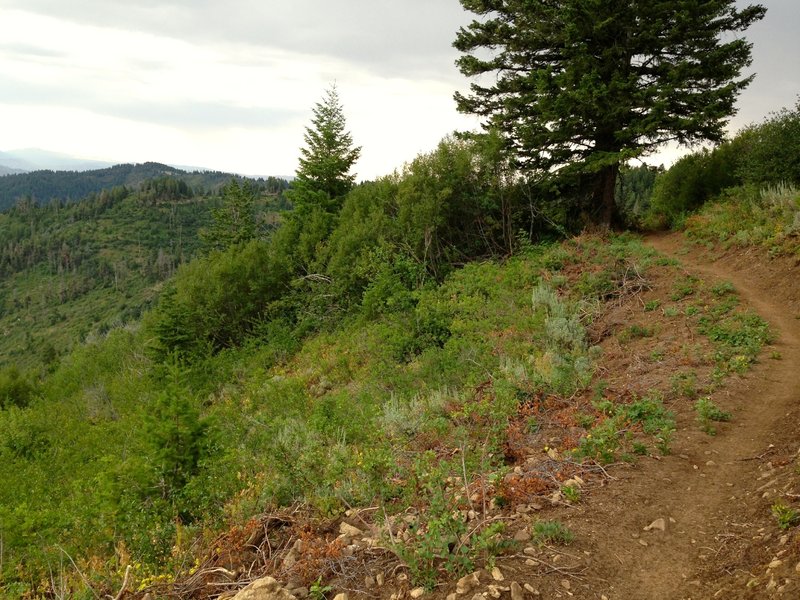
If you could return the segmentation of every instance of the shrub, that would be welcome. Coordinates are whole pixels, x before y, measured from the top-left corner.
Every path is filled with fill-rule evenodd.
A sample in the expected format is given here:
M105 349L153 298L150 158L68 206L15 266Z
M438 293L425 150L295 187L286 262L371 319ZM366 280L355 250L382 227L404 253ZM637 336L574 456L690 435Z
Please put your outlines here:
M35 386L25 377L20 372L16 366L11 366L0 370L0 409L5 408L10 406L23 407L27 406L35 394L36 390Z
M559 521L551 520L549 521L538 521L533 525L532 536L533 541L543 545L550 543L559 544L568 544L575 540L575 534L565 525Z
M716 435L716 428L712 425L712 421L721 422L725 422L730 421L732 417L731 413L721 410L708 396L697 400L694 406L697 413L697 419L704 431L710 435Z
M744 181L760 185L787 183L800 184L800 100L793 109L785 108L771 115L761 124L749 126L739 133L734 141L740 154L739 163L737 172Z

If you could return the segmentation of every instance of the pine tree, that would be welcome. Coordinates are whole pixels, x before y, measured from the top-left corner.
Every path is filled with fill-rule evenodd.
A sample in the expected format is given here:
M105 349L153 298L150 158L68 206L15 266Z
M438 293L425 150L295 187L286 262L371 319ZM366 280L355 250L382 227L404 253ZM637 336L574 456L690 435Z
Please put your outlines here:
M162 499L173 501L187 483L199 471L199 462L203 455L207 427L200 416L196 400L187 392L182 384L183 375L179 361L173 356L165 363L166 373L166 380L164 388L157 397L148 421L149 437L154 453L157 486L161 489Z
M735 98L753 77L740 78L741 70L751 62L751 43L728 34L742 31L765 15L765 8L757 4L737 9L734 0L460 0L464 8L482 17L459 31L453 46L465 54L456 62L464 76L491 76L472 84L470 95L455 94L459 110L485 117L485 127L500 130L519 165L542 180L576 174L584 180L591 202L585 207L591 220L608 226L615 217L614 189L621 162L648 153L669 140L690 143L704 140L717 141L723 137L726 121L735 111Z
M296 209L302 212L305 207L317 205L327 212L338 212L344 197L353 187L356 175L349 172L360 156L361 148L353 146L352 135L346 131L346 121L335 84L328 89L324 98L314 106L311 125L307 127L304 136L305 146L301 150L300 166L296 173L290 197Z

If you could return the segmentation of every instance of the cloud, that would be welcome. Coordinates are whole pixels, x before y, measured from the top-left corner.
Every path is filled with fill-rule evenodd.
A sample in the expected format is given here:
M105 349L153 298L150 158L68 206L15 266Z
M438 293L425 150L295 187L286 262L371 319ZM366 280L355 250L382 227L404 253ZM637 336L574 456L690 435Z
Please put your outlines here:
M48 59L65 57L65 53L60 51L31 44L21 43L0 43L0 56L13 59L25 59L32 58L36 59L43 58Z
M469 16L456 1L434 0L341 0L321 3L317 0L296 0L278 3L253 0L203 1L167 1L133 0L123 3L92 0L7 0L5 6L84 24L136 30L201 44L241 45L262 48L279 48L291 53L322 56L345 62L383 77L454 79L459 77L453 65L457 54L451 43L459 26L469 21Z
M200 132L231 128L272 128L291 123L302 123L307 111L281 108L236 105L228 103L197 100L186 100L175 102L161 100L147 101L131 101L116 97L103 97L78 85L67 86L11 80L0 75L0 89L4 90L0 99L5 104L46 107L53 104L53 98L57 97L59 107L88 110L96 114L176 128L189 127Z

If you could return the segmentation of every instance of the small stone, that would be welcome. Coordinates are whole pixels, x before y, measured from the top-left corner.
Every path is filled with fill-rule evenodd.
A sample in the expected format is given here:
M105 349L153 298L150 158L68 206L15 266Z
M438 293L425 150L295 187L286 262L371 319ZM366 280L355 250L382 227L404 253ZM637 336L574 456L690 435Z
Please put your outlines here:
M525 564L528 566L537 566L539 563L536 561L532 559L526 559Z
M560 582L561 587L566 590L570 590L571 589L571 585L570 581L566 579L562 579Z
M607 596L604 594L602 595L601 596L601 600L609 600Z
M457 599L457 595L456 593L452 593L447 595L446 600L455 600Z
M406 573L399 573L396 577L396 581L399 583L403 582L407 580L408 580L408 574Z
M458 580L456 587L456 594L462 595L467 593L480 585L479 575L476 572L465 576Z
M517 531L514 535L513 540L520 542L530 541L531 536L527 529L523 529Z
M664 518L660 518L655 520L648 526L644 527L644 531L649 531L658 530L662 532L666 530L666 522Z
M768 567L768 569L775 569L779 567L783 564L782 560L776 558L771 561Z
M767 591L772 591L776 589L777 587L777 583L775 579L771 578L766 587Z
M477 594L474 594L471 600L485 600L485 596L484 595L480 593L475 593Z
M510 586L511 600L524 600L524 593L522 587L515 580Z
M502 572L499 568L495 566L492 570L491 573L492 578L496 581L504 581L505 578Z
M641 545L647 548L648 544L645 540L641 539L639 539L638 542Z
M414 599L418 599L424 595L425 591L424 587L419 587L412 589L409 593L410 597Z
M715 466L716 466L716 463L712 460L710 460L706 462L706 466L710 467Z
M490 596L495 599L499 599L501 596L501 592L497 586L490 585L486 588Z
M795 571L798 573L800 573L800 562L798 562L795 568Z
M348 600L348 594L346 593L338 593L334 598L334 600Z
M378 586L381 587L384 585L385 581L385 577L383 572L380 572L375 575L375 579Z
M254 581L235 595L233 600L254 600L267 597L273 600L295 600L295 596L291 594L284 588L272 577L265 577Z
M340 524L339 528L340 534L350 537L357 537L365 535L363 531L343 521Z
M524 554L530 556L535 556L538 552L536 548L529 546L530 547L526 547L523 551Z
M538 593L533 586L529 583L525 583L524 585L524 589L533 594Z

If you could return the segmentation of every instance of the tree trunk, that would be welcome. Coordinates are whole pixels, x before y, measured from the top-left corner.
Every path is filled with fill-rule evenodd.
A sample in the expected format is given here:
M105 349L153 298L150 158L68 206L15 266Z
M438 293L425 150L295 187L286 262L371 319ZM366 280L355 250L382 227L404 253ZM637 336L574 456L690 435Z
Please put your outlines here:
M621 222L616 204L615 195L616 183L619 171L619 164L615 164L606 167L599 172L597 178L593 196L593 208L597 217L596 224L604 228L609 229L619 226Z

